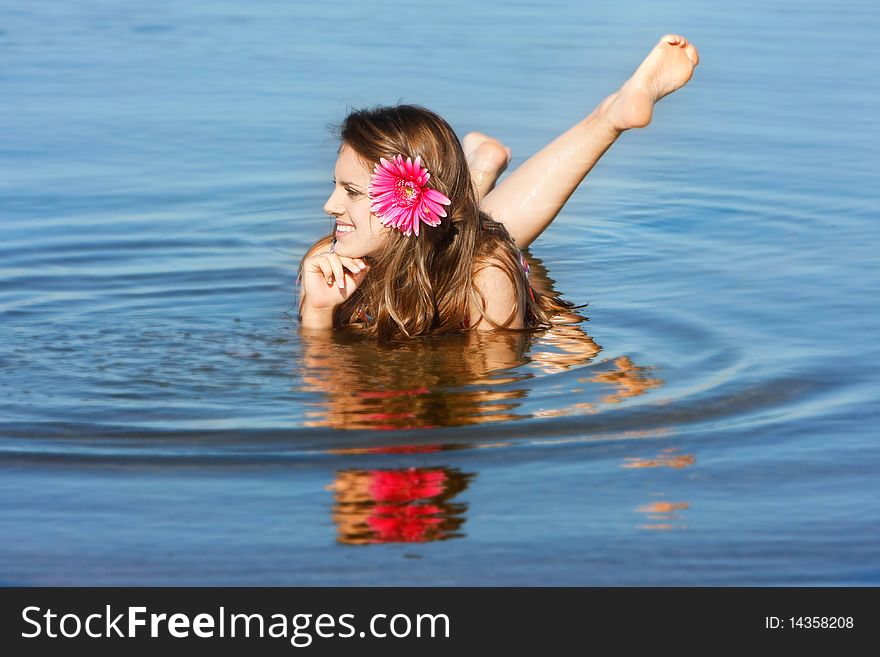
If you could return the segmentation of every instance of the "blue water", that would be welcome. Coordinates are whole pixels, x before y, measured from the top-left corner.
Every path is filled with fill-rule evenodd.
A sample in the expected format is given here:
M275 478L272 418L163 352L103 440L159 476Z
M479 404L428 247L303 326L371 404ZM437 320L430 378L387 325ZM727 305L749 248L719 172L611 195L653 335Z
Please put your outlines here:
M0 2L0 494L0 582L11 584L763 584L880 585L880 446L877 403L878 193L880 179L876 37L880 11L876 2L549 2L355 3ZM666 31L684 34L699 48L702 60L690 85L659 103L651 127L621 136L530 252L533 275L548 279L589 319L523 340L494 336L421 340L394 350L341 334L325 340L301 337L290 311L298 259L329 224L321 208L330 190L336 144L325 125L342 119L348 107L413 101L440 112L458 132L487 131L513 148L512 170L616 89Z

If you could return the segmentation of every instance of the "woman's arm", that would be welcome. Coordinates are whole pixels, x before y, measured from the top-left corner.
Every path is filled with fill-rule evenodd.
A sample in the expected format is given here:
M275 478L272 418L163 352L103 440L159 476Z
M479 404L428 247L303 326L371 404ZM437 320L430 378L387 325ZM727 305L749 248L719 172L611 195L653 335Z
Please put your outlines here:
M318 242L305 256L300 267L299 281L301 298L299 311L301 327L305 329L329 329L333 327L333 315L335 307L344 302L362 282L370 269L363 260L339 256L329 250L329 238Z

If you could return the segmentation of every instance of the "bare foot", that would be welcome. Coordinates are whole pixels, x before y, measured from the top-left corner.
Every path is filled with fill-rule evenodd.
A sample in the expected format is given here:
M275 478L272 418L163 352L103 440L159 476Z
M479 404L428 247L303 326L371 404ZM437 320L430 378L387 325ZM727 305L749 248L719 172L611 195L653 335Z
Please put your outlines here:
M651 121L654 103L685 85L692 77L694 69L699 62L699 54L695 47L680 35L666 34L641 64L629 80L614 94L607 99L610 121L619 130L623 130L647 126Z
M479 132L470 132L463 138L463 148L467 158L471 176L480 199L488 193L494 186L498 178L507 167L512 156L511 149L505 146L499 141L489 136Z

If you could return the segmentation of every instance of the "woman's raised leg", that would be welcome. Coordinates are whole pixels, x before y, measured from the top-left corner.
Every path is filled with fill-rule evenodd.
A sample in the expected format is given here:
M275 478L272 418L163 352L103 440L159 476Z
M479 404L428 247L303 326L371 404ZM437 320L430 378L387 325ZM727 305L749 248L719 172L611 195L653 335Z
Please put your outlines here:
M649 125L653 111L653 105L663 97L683 86L691 77L699 59L697 50L679 35L665 35L629 79L619 90L608 97L589 115L554 140L516 169L505 180L482 199L481 208L505 225L520 248L525 248L545 230L583 179L624 130Z

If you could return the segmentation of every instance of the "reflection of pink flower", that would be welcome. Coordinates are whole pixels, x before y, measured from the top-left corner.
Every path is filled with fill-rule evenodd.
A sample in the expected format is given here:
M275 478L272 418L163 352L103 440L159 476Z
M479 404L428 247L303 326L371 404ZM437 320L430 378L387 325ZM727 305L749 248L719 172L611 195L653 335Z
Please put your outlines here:
M372 470L368 491L376 504L366 522L375 533L373 541L377 543L392 542L419 542L430 540L429 532L442 524L442 509L435 504L420 502L437 496L443 493L447 480L445 472L441 469L424 469L410 468L406 470Z
M430 498L441 494L446 480L445 473L441 470L429 470L412 468L404 471L394 470L380 470L372 471L369 491L374 500L378 502L410 502L425 498Z
M452 202L439 191L426 187L430 174L426 168L421 165L420 156L416 156L415 163L409 156L404 163L403 155L397 154L391 162L383 158L376 164L369 187L369 194L372 201L371 209L379 218L382 224L399 229L407 236L413 233L418 237L420 222L433 227L440 224L440 218L447 216L443 206Z
M415 414L410 412L402 412L400 413L382 413L366 414L362 416L362 419L369 421L378 420L389 420L405 418L411 418L415 417Z
M427 504L418 504L405 506L376 506L372 515L367 519L367 523L375 534L372 542L376 543L399 542L423 542L431 539L429 533L442 523L441 509L435 505Z

